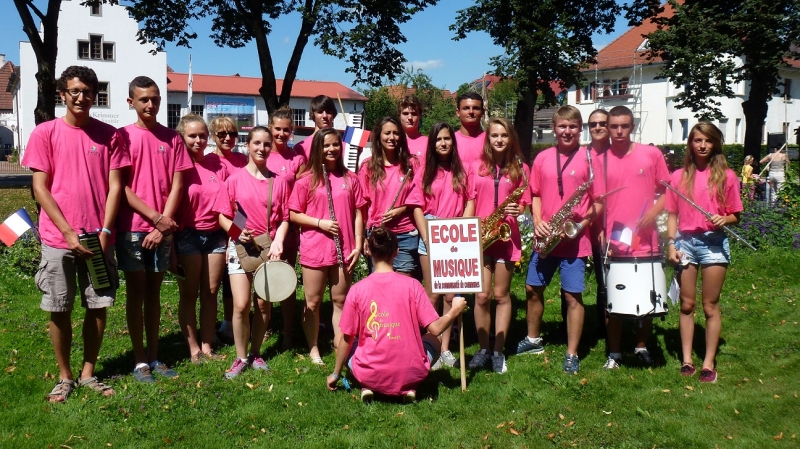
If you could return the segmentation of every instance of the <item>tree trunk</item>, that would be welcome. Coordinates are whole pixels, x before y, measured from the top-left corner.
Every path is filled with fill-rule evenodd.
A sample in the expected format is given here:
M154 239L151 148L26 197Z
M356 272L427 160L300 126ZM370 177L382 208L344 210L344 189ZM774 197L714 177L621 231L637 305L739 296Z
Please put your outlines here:
M37 80L37 102L34 112L35 124L39 124L55 118L55 96L57 92L56 75L55 76L57 54L58 22L61 0L49 0L46 13L42 14L35 6L23 0L15 0L15 4L23 24L23 29L28 37L37 60L37 72L35 76ZM31 14L31 7L37 18L41 19L44 40L40 35L38 28Z
M280 95L279 101L280 105L289 104L292 89L297 73L303 52L314 29L319 8L319 3L311 0L306 0L301 27L289 62L284 76L282 88Z
M515 128L520 142L521 150L524 156L525 161L531 163L531 159L534 125L533 121L537 98L536 90L529 89L522 87L522 83L520 83L520 98L517 103L517 107L514 122Z
M769 90L761 83L759 83L759 77L755 73L750 83L750 88L748 99L742 103L742 107L745 117L745 125L744 154L753 156L757 168L758 168L760 159L761 148L763 140L763 127L768 111Z

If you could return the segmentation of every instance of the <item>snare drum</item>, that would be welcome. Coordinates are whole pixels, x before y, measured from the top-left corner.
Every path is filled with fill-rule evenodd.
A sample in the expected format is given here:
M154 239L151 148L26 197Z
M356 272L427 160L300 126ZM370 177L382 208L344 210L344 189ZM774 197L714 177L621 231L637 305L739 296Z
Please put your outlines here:
M297 276L292 266L285 262L276 260L277 261L268 261L259 266L255 271L253 277L253 286L257 296L270 302L280 302L290 297L295 291L297 284Z
M608 301L607 310L611 316L630 318L652 317L665 316L668 311L668 305L665 273L664 268L665 264L663 256L656 256L652 257L633 257L629 258L617 257L609 257L609 264L606 268L606 284ZM655 289L655 294L650 293Z

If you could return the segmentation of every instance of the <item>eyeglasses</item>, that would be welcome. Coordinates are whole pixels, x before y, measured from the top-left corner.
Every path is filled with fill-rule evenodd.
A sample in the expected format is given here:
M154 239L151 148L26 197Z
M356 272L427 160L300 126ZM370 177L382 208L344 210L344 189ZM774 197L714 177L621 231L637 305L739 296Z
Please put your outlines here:
M588 123L589 127L592 128L599 126L602 127L606 127L607 125L607 121L599 121L597 122L591 121L589 122Z
M238 132L234 131L220 131L215 134L217 138L222 139L224 139L226 136L234 138L238 138Z
M74 102L82 95L87 99L91 99L95 96L92 90L69 89L65 92L71 96Z

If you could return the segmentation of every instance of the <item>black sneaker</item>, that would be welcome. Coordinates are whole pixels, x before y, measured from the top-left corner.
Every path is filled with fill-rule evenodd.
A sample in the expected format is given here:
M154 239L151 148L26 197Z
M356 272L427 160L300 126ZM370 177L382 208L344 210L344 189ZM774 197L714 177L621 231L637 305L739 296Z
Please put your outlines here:
M651 367L655 365L655 363L651 356L650 356L649 352L646 348L635 352L636 355L642 363L649 367Z

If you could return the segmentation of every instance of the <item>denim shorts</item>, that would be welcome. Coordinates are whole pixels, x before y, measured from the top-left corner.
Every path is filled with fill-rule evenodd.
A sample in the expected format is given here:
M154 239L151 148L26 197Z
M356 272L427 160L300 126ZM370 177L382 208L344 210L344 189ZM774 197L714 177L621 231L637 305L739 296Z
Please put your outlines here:
M418 231L415 229L407 233L397 234L398 246L398 254L395 259L393 265L393 271L405 273L414 273L418 264L418 249L420 240ZM370 260L368 264L370 268L370 273L374 269ZM372 233L368 231L367 238Z
M528 271L525 284L533 286L547 286L551 281L557 268L560 270L561 284L561 288L567 292L572 293L583 293L585 286L585 277L586 257L580 257L570 258L551 256L544 258L540 258L538 253L534 252L529 263Z
M35 276L35 283L43 294L40 306L42 310L49 312L67 312L73 310L76 292L80 291L82 306L87 309L98 309L110 307L114 305L116 290L118 283L116 267L111 266L109 270L112 286L102 289L95 290L91 283L87 263L81 259L77 258L71 250L54 248L41 244L41 260L39 268ZM110 266L115 262L110 261Z
M685 260L692 264L698 265L723 264L730 264L730 252L728 236L722 231L706 231L708 232L687 233L683 233L678 236L676 240L676 249L682 253Z
M186 228L177 232L175 238L176 254L180 256L185 256L201 254L224 254L227 249L227 235L222 229L207 231L194 229L192 228Z
M164 236L161 243L156 249L152 250L142 248L142 242L149 233L145 232L127 232L119 234L116 244L116 250L119 263L119 269L125 272L136 272L140 271L155 272L165 272L169 266L173 239L172 235Z
M423 255L427 256L428 254L426 246L424 240L420 238L419 240L418 249L418 253L421 257ZM427 219L433 219L438 218L431 214L426 214L425 217Z

